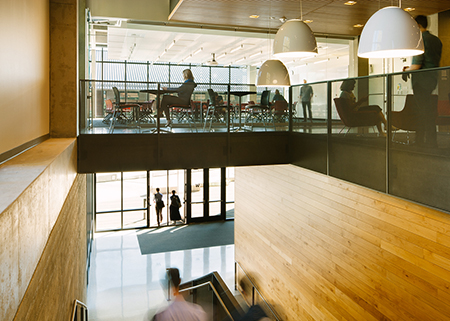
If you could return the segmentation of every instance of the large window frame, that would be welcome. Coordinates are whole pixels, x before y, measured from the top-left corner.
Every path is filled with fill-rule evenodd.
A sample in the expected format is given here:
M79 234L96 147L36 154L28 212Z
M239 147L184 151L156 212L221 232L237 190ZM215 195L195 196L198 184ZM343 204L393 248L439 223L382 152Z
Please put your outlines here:
M227 206L234 202L234 196L230 202L227 198L227 182L230 178L227 174L227 168L203 169L203 178L199 188L193 189L192 169L184 169L184 189L179 196L183 204L181 216L185 220L180 224L184 224L234 219L234 215L227 215ZM146 195L138 195L144 201L142 207L124 208L124 196L126 194L124 191L124 172L119 172L111 173L111 176L120 175L120 179L116 177L110 181L116 184L120 181L120 200L114 199L121 208L109 208L103 211L98 209L98 200L102 197L98 197L99 186L98 177L99 174L103 175L109 173L98 173L94 175L94 186L93 193L95 216L94 222L95 232L103 232L147 228L152 228L156 227L153 221L151 221L151 215L154 215L153 196L152 188L157 187L152 185L151 171L144 171L146 178ZM169 197L171 187L167 176L167 186L162 186L161 182L157 184L165 193L166 197L164 199L166 206L163 210L163 218L167 217L161 226L169 226L173 224L169 219L169 208L170 202ZM218 200L216 195L213 200L210 196L210 186L217 185L217 178L214 182L210 182L210 173L213 169L217 175L217 170L220 170L220 196ZM140 220L142 224L126 226L124 217L129 213L142 211L144 215ZM99 222L107 215L120 215L120 225L116 222L115 226L103 228ZM193 217L192 212L192 205L198 204L202 204L203 212L198 217ZM220 203L220 214L214 216L210 211L211 203ZM201 201L193 201L192 193L200 192L196 189L200 189L202 197ZM170 175L171 170L167 170L167 175Z

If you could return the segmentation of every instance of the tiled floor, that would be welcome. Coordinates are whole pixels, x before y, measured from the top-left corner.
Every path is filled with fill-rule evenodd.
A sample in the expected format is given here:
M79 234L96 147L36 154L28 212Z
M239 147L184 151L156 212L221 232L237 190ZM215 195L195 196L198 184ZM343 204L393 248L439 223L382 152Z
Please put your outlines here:
M138 230L106 233L96 233L92 253L88 289L88 298L87 303L89 311L89 321L95 321L144 320L145 317L166 304L165 296L159 281L164 277L165 267L175 267L179 268L183 282L200 277L213 271L217 271L227 284L230 290L234 292L234 245L221 246L146 255L141 255L137 237Z

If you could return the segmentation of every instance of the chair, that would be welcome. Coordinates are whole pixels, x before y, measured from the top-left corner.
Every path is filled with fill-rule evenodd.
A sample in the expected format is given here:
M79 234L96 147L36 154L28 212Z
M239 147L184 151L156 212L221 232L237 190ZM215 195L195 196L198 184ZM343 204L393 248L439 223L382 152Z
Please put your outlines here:
M406 144L409 144L410 142L409 132L417 130L420 124L420 119L417 114L415 110L415 102L414 95L408 94L406 97L404 106L401 111L392 111L391 116L391 125L399 129L405 130L407 133L407 139ZM437 107L438 99L438 95L431 95L432 104ZM392 140L394 142L395 131Z
M188 122L191 130L192 132L192 128L191 124L193 124L196 132L198 132L194 116L194 111L196 107L194 101L190 100L190 104L188 105L174 104L169 106L169 110L170 109L174 110L177 114L177 121L181 122L181 120L186 119Z
M339 133L340 133L347 127L349 128L345 134L346 135L352 127L369 127L376 126L379 121L379 111L356 111L352 110L348 104L347 99L341 98L334 98L335 105L339 116L343 122L344 126Z
M110 126L109 133L113 133L115 127L115 123L119 120L123 120L126 122L130 121L129 120L127 116L126 118L125 111L132 109L133 109L134 113L134 119L137 123L139 131L140 130L140 126L139 115L136 115L139 113L140 105L138 104L129 104L120 102L120 93L117 87L112 87L114 94L115 98L113 115L112 114Z
M111 99L107 99L106 101L105 99L105 109L106 115L102 121L103 123L108 124L113 115L114 111L113 103L112 103Z
M209 97L209 103L205 116L205 121L203 131L205 131L208 122L209 120L209 127L208 131L211 131L212 124L213 120L217 121L218 122L225 122L225 118L226 114L224 112L223 114L223 109L227 107L226 105L221 105L217 103L216 98L216 94L213 89L209 88L210 89L207 89Z
M153 115L153 103L156 101L152 100L150 101L148 101L140 103L141 106L139 115L140 119L141 122L154 123L156 123L156 121Z
M265 128L266 126L266 121L268 116L270 112L270 101L269 103L270 90L266 90L262 92L261 97L260 104L252 105L249 104L247 107L247 116L245 120L245 124L250 121L251 121L251 127L253 128L254 123L257 122L262 122Z
M280 122L287 122L288 120L288 108L289 110L288 104L286 101L282 101L278 100L280 101L275 101L274 105L271 107L272 109L271 113L272 121L275 130L275 121Z

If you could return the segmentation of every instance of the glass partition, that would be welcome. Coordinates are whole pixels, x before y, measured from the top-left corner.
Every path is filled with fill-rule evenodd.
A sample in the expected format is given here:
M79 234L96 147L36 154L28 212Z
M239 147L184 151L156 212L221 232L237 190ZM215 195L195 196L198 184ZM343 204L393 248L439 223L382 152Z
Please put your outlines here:
M442 68L438 70L421 70L413 72L389 75L388 80L390 84L392 107L390 119L392 127L389 161L389 193L413 201L448 211L450 210L450 201L448 197L448 182L450 178L450 164L449 160L450 152L450 134L449 130L450 122L450 89L448 76L449 68Z
M381 191L386 191L386 132L387 124L386 115L384 81L383 77L373 77L369 78L347 79L336 82L332 89L332 95L333 99L332 110L337 112L337 115L332 115L331 134L329 157L329 175ZM337 83L340 91L336 91Z
M290 163L376 190L449 211L450 202L446 196L448 192L450 144L450 67L441 68L310 83L311 115L307 103L304 114L301 92L304 85L291 86L290 93L282 88L278 89L288 102L292 113L275 120L272 108L264 109L262 103L272 101L275 93L275 88L262 88L249 84L228 84L226 80L241 79L237 70L234 74L211 69L209 77L221 79L222 83L199 84L193 96L197 105L188 114L176 121L173 128L164 128L165 120L157 115L152 95L141 91L158 88L158 82L83 81L80 92L83 96L80 114L86 115L83 130L90 133L158 133L163 131L175 133L184 132L229 132L234 135L244 132L257 132L290 131L289 142ZM205 207L203 186L193 180L193 191L192 217L201 217ZM111 102L116 98L112 87L116 87L121 101L131 105L122 109L118 115L115 129L111 130ZM115 212L105 209L112 225L123 224ZM220 96L220 103L212 100L211 95ZM196 121L196 130L189 118ZM148 106L148 112L144 112L144 106ZM203 175L197 181L203 183ZM159 83L160 87L170 83ZM227 211L232 209L226 204ZM137 103L140 107L132 107Z

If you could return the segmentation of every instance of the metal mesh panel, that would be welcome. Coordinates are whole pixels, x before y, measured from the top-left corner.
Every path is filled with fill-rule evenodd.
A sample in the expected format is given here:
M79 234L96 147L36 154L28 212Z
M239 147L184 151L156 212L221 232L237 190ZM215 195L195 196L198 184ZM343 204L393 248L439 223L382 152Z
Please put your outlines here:
M230 79L229 74L229 68L221 67L211 67L211 83L221 83L228 84Z
M169 67L168 65L154 64L149 66L149 78L151 82L159 82L168 83L169 81Z
M188 66L178 65L171 65L170 68L170 81L173 83L182 83L184 80L183 76L182 71L189 68ZM196 78L196 75L194 74L195 81L198 82Z
M210 81L210 67L204 66L193 66L192 65L191 70L195 78L195 82L200 83L209 83Z
M127 63L127 73L126 80L129 81L139 81L146 82L147 80L147 65L145 64L139 64Z
M95 74L95 78L93 79L100 80L102 79L102 63L97 62L96 65Z
M230 81L231 83L242 84L246 84L247 82L247 69L245 68L231 68L231 77Z
M125 64L119 63L104 63L103 66L104 70L103 71L103 79L106 80L125 81Z

